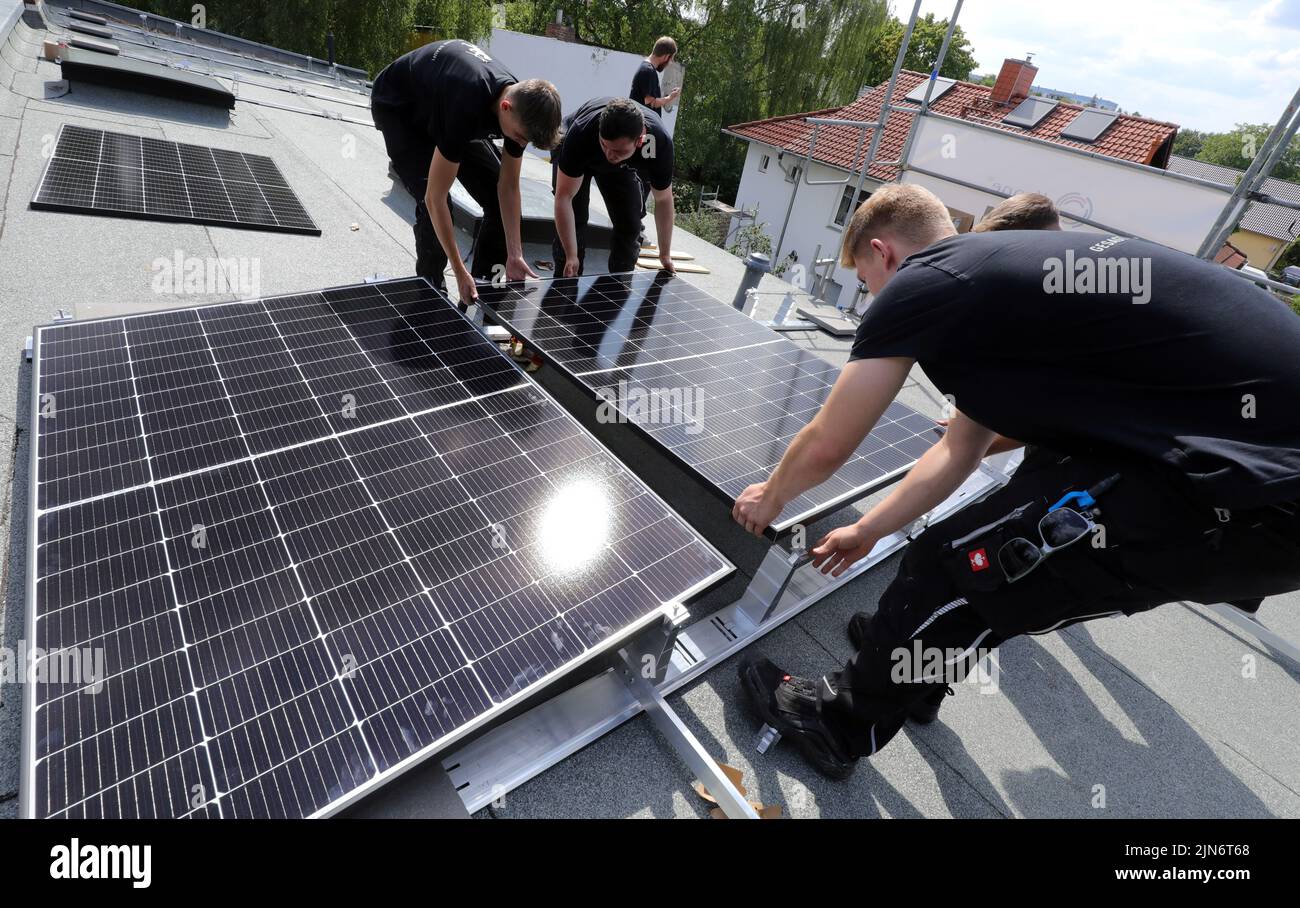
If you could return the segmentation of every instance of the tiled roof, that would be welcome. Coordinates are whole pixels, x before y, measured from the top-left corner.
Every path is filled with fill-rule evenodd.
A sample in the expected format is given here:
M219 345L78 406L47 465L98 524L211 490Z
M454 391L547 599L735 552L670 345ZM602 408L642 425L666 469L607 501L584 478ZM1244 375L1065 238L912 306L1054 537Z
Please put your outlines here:
M1300 235L1300 211L1269 203L1255 201L1249 203L1240 221L1240 229L1246 230L1276 239L1289 241ZM1235 185L1244 172L1234 168L1200 161L1179 156L1171 156L1167 170L1231 185ZM1272 196L1300 203L1300 185L1270 177L1265 179L1262 190Z
M1013 134L1021 134L1142 164L1152 163L1158 151L1178 131L1177 125L1121 114L1094 144L1061 138L1061 133L1084 107L1064 101L1032 130L1006 125L999 122L1012 108L992 103L988 86L959 81L929 106L935 113L996 127ZM849 105L726 126L726 132L805 155L812 130L802 119L815 116L871 122L878 119L887 85L879 85ZM868 130L860 152L853 154L861 132L850 127L823 127L818 134L813 156L819 162L853 171L864 164L872 132ZM889 115L876 158L877 162L898 160L914 114L897 110ZM903 100L909 91L926 81L927 75L905 70L899 74L893 97L895 104L911 104ZM877 163L870 168L869 175L884 182L897 178L898 167Z

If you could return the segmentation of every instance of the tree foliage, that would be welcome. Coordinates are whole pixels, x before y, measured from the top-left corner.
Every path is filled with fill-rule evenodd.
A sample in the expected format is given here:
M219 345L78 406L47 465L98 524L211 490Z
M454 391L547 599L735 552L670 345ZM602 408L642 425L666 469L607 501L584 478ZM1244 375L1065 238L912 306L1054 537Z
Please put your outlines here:
M207 28L321 59L327 57L327 34L334 33L336 62L362 69L373 75L409 48L414 26L427 26L435 37L459 37L478 41L491 33L492 7L483 0L273 0L217 0L204 4ZM193 21L193 0L136 0L135 7L185 22Z
M1272 128L1269 124L1256 124L1240 123L1230 132L1204 134L1201 146L1196 156L1197 160L1243 170L1249 167L1257 154L1261 151ZM1300 139L1293 139L1271 172L1271 176L1284 180L1295 181L1300 175Z

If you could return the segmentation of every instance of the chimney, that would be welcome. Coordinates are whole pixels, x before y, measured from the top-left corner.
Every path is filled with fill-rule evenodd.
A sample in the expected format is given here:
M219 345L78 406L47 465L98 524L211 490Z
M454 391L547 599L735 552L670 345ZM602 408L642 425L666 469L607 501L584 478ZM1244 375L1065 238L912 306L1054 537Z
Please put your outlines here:
M545 36L569 42L576 42L576 32L574 27L570 25L565 25L563 21L564 18L562 9L557 9L555 21L546 25L545 32Z
M1039 69L1030 62L1031 55L1027 55L1027 59L1023 60L1009 58L1005 59L990 96L993 102L1006 105L1013 105L1028 97L1035 76Z

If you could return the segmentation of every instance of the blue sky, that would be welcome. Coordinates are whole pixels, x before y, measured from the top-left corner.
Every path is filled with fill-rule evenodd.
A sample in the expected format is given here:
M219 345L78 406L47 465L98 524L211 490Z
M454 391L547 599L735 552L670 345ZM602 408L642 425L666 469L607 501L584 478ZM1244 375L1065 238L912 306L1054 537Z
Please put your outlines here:
M967 0L958 20L974 48L980 72L996 72L1004 58L1033 53L1039 72L1035 82L1054 89L1100 95L1142 115L1201 130L1224 131L1241 121L1274 123L1300 84L1300 0ZM922 10L944 20L951 12L956 0L924 0ZM905 18L910 13L911 0L893 0L895 14Z

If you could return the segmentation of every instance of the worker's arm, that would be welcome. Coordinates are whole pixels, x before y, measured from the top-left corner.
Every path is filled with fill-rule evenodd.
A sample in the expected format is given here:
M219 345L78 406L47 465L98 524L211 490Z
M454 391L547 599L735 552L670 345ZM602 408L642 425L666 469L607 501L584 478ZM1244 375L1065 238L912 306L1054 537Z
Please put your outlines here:
M1024 442L1000 434L996 434L985 454L986 457L1019 449L1024 446ZM946 430L949 424L949 420L945 419L940 419L936 422Z
M904 528L948 498L977 467L996 437L996 433L958 412L950 421L948 430L935 445L920 458L900 484L877 506L852 525L835 530L823 537L812 549L814 563L823 571L838 576L853 563L867 555L880 539Z
M662 190L653 190L654 210L659 257L662 269L671 273L675 271L671 254L671 245L675 213L673 192L670 186Z
M521 210L520 177L522 158L507 153L502 155L502 162L499 174L497 190L507 250L507 259L505 263L505 276L507 280L522 280L528 277L537 278L537 274L530 268L524 259L521 240Z
M841 372L826 402L814 418L796 436L768 481L749 486L738 496L733 512L734 519L752 533L761 534L789 501L825 480L844 464L882 415L901 387L912 365L911 359L893 357L850 361Z
M565 255L564 278L577 276L580 265L573 206L573 200L583 183L583 178L569 176L557 167L556 174L554 218L556 231Z
M438 240L453 270L458 288L459 300L462 305L468 305L478 297L474 282L462 258L456 241L452 217L449 205L449 191L459 171L459 163L450 161L435 149L429 169L425 200L425 205Z

